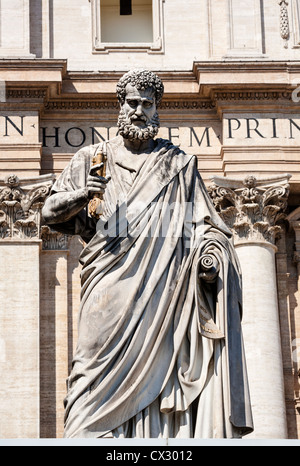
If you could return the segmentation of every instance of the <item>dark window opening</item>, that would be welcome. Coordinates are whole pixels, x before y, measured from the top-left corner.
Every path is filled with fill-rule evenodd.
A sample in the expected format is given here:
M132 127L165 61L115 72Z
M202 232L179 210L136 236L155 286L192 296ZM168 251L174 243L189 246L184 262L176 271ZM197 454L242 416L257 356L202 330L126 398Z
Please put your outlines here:
M132 0L120 0L120 15L123 16L127 16L132 15Z

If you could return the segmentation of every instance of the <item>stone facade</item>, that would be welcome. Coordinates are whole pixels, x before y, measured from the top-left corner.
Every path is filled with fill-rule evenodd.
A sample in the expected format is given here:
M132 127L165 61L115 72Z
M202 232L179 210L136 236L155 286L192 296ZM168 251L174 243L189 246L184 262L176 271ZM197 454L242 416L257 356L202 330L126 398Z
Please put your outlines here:
M83 245L78 238L69 238L54 232L44 225L40 215L41 208L55 178L79 148L115 136L119 108L115 94L116 84L121 75L131 67L145 67L157 71L164 81L166 92L160 109L161 135L198 157L199 168L217 209L233 232L244 275L245 289L244 328L256 424L256 437L300 438L300 209L300 50L300 0L187 0L152 0L152 28L147 37L137 30L132 42L107 42L100 16L109 5L102 0L2 0L0 11L0 251L2 261L0 287L0 378L1 406L0 438L62 437L63 428L63 399L76 339L76 326L80 293L80 267L77 260ZM132 1L133 14L149 25L149 2ZM113 9L105 11L113 28L114 21L121 21L116 2L112 2Z

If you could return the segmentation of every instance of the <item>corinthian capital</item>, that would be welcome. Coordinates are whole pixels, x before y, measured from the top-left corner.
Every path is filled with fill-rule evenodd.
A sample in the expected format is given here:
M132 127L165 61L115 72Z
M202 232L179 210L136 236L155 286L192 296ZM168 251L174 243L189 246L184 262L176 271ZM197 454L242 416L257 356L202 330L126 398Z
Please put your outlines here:
M281 224L286 217L285 212L287 206L290 187L289 182L291 175L286 175L279 177L273 177L259 180L252 176L248 176L244 180L216 177L213 178L213 183L209 188L209 192L217 211L228 226L233 232L236 244L246 241L263 241L274 244L281 231Z
M69 249L69 245L70 237L66 235L60 233L53 230L48 226L44 225L42 225L41 230L41 238L43 242L43 250L48 251L66 251Z
M49 175L28 179L20 179L15 175L9 175L4 180L0 180L0 240L6 240L10 239L21 240L40 239L41 209L46 198L50 192L54 180L53 175Z

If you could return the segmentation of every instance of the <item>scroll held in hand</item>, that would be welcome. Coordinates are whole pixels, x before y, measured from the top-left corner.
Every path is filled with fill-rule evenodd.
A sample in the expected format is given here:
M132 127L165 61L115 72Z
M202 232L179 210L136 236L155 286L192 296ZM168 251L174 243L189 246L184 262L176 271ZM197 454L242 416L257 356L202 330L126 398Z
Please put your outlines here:
M204 254L200 259L200 278L201 278L208 282L213 282L217 277L220 270L220 265L217 259L213 255L209 254Z

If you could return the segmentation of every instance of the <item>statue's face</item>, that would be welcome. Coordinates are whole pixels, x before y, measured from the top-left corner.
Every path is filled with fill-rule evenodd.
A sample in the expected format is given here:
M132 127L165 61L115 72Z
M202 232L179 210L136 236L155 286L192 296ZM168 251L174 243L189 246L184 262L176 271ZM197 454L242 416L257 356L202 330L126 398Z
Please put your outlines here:
M120 113L118 125L119 125L119 132L125 139L134 140L138 139L141 140L153 139L158 134L159 128L159 120L158 116L155 96L155 92L151 87L144 90L139 90L130 84L128 84L126 88L126 97Z
M155 99L155 94L152 88L149 88L145 90L139 90L130 84L128 84L126 88L126 95L125 102L123 106L123 110L127 118L130 119L131 123L139 128L144 128L150 123L157 111Z

